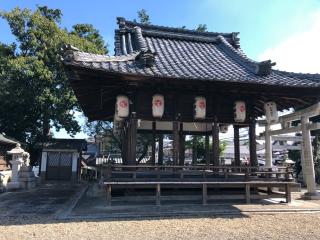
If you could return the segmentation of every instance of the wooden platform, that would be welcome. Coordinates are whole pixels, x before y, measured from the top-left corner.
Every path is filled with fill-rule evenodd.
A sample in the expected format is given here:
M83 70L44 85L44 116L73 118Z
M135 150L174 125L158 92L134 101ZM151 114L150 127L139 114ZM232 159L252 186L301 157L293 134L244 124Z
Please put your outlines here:
M280 168L276 171L267 169L268 170L249 167L224 167L202 166L147 166L143 165L139 166L127 166L109 165L104 168L102 172L104 180L102 184L106 187L107 193L107 203L111 206L112 198L112 189L125 189L129 188L150 189L155 189L155 201L156 205L161 205L161 189L201 189L202 193L202 204L207 204L207 200L213 197L208 194L208 189L221 189L230 188L241 189L244 193L244 199L246 203L250 203L252 196L254 199L275 198L285 198L287 203L291 202L291 189L299 186L299 184L294 182L292 176L292 170L288 168ZM267 194L251 196L252 190L263 188ZM272 191L276 187L285 189L284 193Z

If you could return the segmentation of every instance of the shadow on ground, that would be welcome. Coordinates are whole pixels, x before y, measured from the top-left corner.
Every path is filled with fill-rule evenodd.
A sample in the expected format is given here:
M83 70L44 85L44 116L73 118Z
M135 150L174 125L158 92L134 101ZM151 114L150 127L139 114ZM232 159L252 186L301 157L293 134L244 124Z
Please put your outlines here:
M170 198L162 200L162 206L155 206L154 200L146 195L142 204L134 198L122 198L122 200L115 200L111 207L106 205L106 201L105 194L102 192L100 196L91 196L87 194L88 184L74 184L59 182L43 184L39 188L29 191L8 192L0 195L0 225L17 225L40 224L90 221L90 222L113 221L172 219L203 218L247 218L250 211L254 212L272 211L291 211L311 209L320 211L320 205L315 203L304 206L303 201L295 205L282 204L277 201L268 200L260 201L255 201L249 205L243 203L243 200L231 200L209 201L207 205L201 205L201 198L190 200L183 197L178 200Z
M14 225L37 224L86 221L107 221L121 220L125 221L134 219L137 220L151 220L169 218L193 218L212 217L235 218L246 217L241 211L230 204L209 204L205 206L201 205L201 202L193 202L183 201L178 204L173 204L169 201L164 201L162 206L155 206L152 201L146 200L143 205L132 204L134 205L123 206L123 202L119 203L115 203L115 206L107 207L105 196L93 197L88 197L85 193L87 188L87 184L74 184L58 182L42 184L39 188L28 191L24 191L8 192L0 195L0 225ZM229 211L229 215L221 214L221 211Z

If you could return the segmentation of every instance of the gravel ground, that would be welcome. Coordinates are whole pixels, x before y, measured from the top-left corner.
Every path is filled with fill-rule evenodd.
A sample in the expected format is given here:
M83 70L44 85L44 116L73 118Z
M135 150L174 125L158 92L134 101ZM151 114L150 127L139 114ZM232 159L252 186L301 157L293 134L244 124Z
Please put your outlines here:
M288 214L248 215L205 218L187 218L128 220L108 221L104 220L86 221L58 221L48 218L40 217L31 219L22 217L16 218L0 218L0 239L6 240L29 239L75 239L79 240L84 239L109 239L141 240L162 239L166 240L177 239L181 239L185 240L192 239L284 239L320 239L320 213L314 213L312 214Z

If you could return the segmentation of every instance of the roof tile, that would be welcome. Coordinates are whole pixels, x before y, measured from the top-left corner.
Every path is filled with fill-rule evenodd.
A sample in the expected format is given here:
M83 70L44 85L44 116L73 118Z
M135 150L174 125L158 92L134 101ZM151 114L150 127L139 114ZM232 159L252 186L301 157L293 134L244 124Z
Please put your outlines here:
M105 56L81 52L76 50L67 50L69 58L65 58L65 64L80 67L101 70L108 72L116 72L122 74L128 74L140 76L151 76L167 78L185 79L247 83L270 85L306 87L320 87L320 74L305 74L293 73L276 70L271 69L271 62L260 63L252 60L245 55L239 47L238 39L235 34L209 33L200 33L195 31L149 25L144 25L121 20L121 30L116 30L115 43L116 56ZM144 53L149 50L154 56L154 63L150 68L140 64L137 58L140 52ZM123 39L128 39L127 37L121 38L122 34L133 34L129 43L122 43ZM121 48L128 47L125 52L133 52L129 54L121 55ZM74 54L70 59L70 51ZM263 67L262 72L258 67ZM263 72L264 76L258 74Z

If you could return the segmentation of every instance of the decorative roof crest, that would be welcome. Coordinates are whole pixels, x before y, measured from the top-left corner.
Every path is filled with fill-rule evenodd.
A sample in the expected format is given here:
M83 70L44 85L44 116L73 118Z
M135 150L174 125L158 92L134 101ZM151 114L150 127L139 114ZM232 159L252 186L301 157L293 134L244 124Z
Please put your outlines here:
M271 72L271 68L276 65L276 63L271 61L272 60L265 60L267 61L263 61L256 64L255 69L255 74L259 75L260 76L266 76L270 74Z

